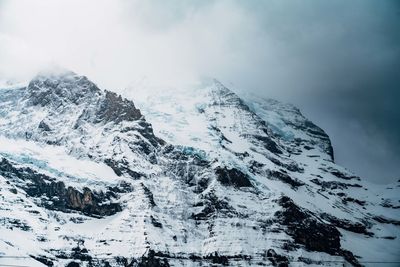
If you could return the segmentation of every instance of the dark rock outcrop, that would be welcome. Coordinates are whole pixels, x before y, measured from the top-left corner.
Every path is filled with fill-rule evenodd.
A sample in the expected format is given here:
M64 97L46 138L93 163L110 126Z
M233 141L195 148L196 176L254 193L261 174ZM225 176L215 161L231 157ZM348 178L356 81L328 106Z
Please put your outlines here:
M268 137L269 134L266 129L265 132L267 135L268 136L257 135L252 136L259 141L261 141L264 147L271 152L275 154L282 154L282 152L279 148L276 142L275 142L269 137Z
M224 185L233 186L237 188L244 187L251 187L252 185L250 181L249 176L245 174L241 171L235 168L230 169L226 167L217 167L215 170L216 176L217 174L217 179L220 183Z
M332 255L340 255L354 266L361 266L355 257L350 251L344 250L341 248L340 241L341 234L333 225L325 223L309 211L298 207L288 196L284 196L279 199L278 203L283 209L275 214L280 222L282 224L287 226L287 234L293 237L296 243L303 244L305 248L314 251L325 252Z
M349 203L347 202L352 202L357 204L361 206L364 206L366 203L366 201L359 200L351 197L346 197L342 199L342 202L345 204Z
M69 263L65 266L68 267L80 267L80 264L74 261L73 261Z
M29 100L30 104L34 105L60 107L66 102L76 104L80 103L83 99L93 97L95 94L100 92L100 89L93 83L84 76L80 76L70 71L66 71L57 74L39 75L30 82L26 90L26 96Z
M369 232L364 224L357 222L352 222L348 220L344 219L340 219L336 217L326 213L324 213L320 215L323 219L329 222L337 227L356 233L359 233L364 234L369 236L373 236L373 233Z
M39 124L38 127L40 130L47 132L51 131L51 129L49 125L47 124L42 120Z
M278 211L276 215L280 222L288 227L288 234L292 236L297 243L304 244L308 250L326 252L330 254L338 254L340 251L340 232L332 225L324 223L319 220L311 213L299 207L288 197L284 196L277 202L283 207L282 211Z
M312 122L306 119L304 124L306 132L311 135L315 136L323 140L326 145L325 150L325 151L331 158L333 162L334 160L334 154L333 147L330 140L329 136L326 134L324 130L323 130Z
M130 169L128 166L127 162L121 161L115 161L111 159L108 159L104 160L104 163L113 169L114 173L119 176L126 174L133 178L134 179L138 179L143 176L143 175Z
M24 97L28 102L28 106L40 106L45 107L50 119L55 115L62 116L73 109L81 113L73 125L71 131L79 131L79 135L86 132L86 123L95 124L119 124L119 130L121 133L132 132L132 135L136 134L139 138L135 141L135 145L140 147L141 152L148 154L152 153L156 147L164 144L165 142L154 135L152 127L150 123L146 122L139 109L136 108L133 102L113 92L100 90L94 83L88 80L85 76L81 76L69 71L65 71L55 74L39 75L31 81L25 91ZM46 124L44 121L40 122L38 127L42 134L47 137L46 143L60 145L60 140L65 137L52 138L57 135L56 127L53 129L45 117ZM33 136L36 140L34 133L26 132L26 138L29 139ZM120 122L133 122L134 120L138 123L121 125Z
M392 218L387 218L383 216L374 216L373 219L378 222L387 224L391 224L395 225L400 226L400 220L390 219Z
M229 205L227 201L218 198L214 193L210 193L205 196L203 202L198 203L196 206L201 206L204 208L198 213L190 215L192 219L197 220L206 220L210 218L216 211L220 214L231 215L237 215L236 211Z
M284 183L288 184L294 189L296 189L301 186L305 185L303 182L295 178L290 177L289 175L283 172L275 171L269 171L269 176L270 178L279 180L283 182Z
M220 264L224 266L227 266L229 262L228 257L221 255L220 255L216 252L214 253L203 257L203 259L210 260L214 264Z
M350 180L354 179L356 180L360 180L360 178L356 176L350 175L348 175L343 172L341 172L337 170L330 170L331 174L337 177L338 178L346 180Z
M86 248L82 248L78 246L73 248L72 247L72 252L70 257L73 257L71 258L76 259L82 261L92 261L93 258L89 254L88 250Z
M136 265L139 267L168 267L170 266L167 259L165 258L160 257L156 255L155 251L150 249L147 254L147 255L142 256L139 260L138 264Z
M274 249L268 249L267 254L266 253L267 258L272 264L273 266L282 267L288 267L289 261L287 257L277 254Z
M20 187L26 191L29 196L41 198L40 204L49 209L59 210L65 212L73 210L80 211L86 215L91 216L103 216L112 215L122 210L118 203L109 203L105 204L101 202L110 199L100 199L105 194L98 194L85 187L82 192L72 187L66 187L64 183L60 181L56 181L52 178L46 175L38 173L30 168L16 168L7 160L4 157L0 163L0 174L9 178L18 178L26 183Z
M27 223L18 219L8 218L7 217L1 218L0 216L0 226L4 226L5 228L12 229L16 228L21 230L24 231L30 231L33 229Z
M315 178L309 181L313 182L315 184L320 185L324 190L327 189L346 189L350 187L362 187L361 185L357 184L352 184L340 182L334 181L323 181L319 179Z
M153 194L149 188L147 187L142 183L141 184L141 185L145 195L146 196L151 207L155 207L156 205L156 203L155 203Z
M150 218L151 222L154 227L162 228L163 226L162 227L162 223L159 222L154 216L150 216Z
M98 109L96 116L99 121L108 122L113 121L111 122L119 123L122 121L131 121L140 119L142 116L139 109L136 108L133 102L123 98L115 93L107 90L105 96Z
M168 173L182 180L188 185L193 188L193 191L202 192L207 187L209 180L209 175L204 175L205 171L206 171L210 164L204 157L203 151L192 147L167 145L162 149L162 154L169 159L167 173Z
M51 267L55 265L54 264L53 261L47 258L48 257L40 256L30 256L34 259L42 263L47 266Z

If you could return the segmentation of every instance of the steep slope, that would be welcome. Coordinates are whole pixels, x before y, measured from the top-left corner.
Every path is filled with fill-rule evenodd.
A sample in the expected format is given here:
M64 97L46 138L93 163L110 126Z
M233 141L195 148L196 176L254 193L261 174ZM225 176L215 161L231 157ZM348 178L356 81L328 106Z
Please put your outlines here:
M327 135L308 120L294 107L270 100L256 99L243 100L217 81L196 90L183 92L179 95L160 95L137 100L142 112L131 102L111 92L101 90L86 78L69 72L36 76L26 87L0 90L0 176L1 188L0 261L30 261L34 259L48 265L65 266L74 262L83 266L166 266L222 264L237 265L285 265L295 262L318 265L347 260L354 265L372 258L397 258L399 227L399 185L386 189L368 184L334 163L332 146ZM390 248L383 253L378 249L383 245ZM353 244L365 244L365 249Z

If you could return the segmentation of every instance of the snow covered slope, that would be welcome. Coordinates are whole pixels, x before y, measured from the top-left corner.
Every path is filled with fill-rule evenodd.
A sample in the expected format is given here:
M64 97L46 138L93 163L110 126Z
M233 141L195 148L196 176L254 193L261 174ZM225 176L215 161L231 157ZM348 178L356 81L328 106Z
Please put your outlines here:
M0 89L0 264L19 263L30 266L190 266L224 265L239 266L263 265L267 266L308 265L340 266L345 262L356 266L371 261L397 261L399 256L400 183L384 186L369 184L335 163L331 143L324 131L305 118L296 107L272 100L248 97L241 98L217 81L178 94L164 93L138 99L135 91L131 97L141 110L131 101L109 91L103 91L85 77L71 72L38 75L26 86Z

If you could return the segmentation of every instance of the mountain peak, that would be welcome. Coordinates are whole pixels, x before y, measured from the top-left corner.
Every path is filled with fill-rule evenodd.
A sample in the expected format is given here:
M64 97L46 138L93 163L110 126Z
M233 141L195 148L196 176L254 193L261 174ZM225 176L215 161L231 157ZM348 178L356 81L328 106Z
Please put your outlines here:
M100 94L100 90L94 83L87 79L87 77L78 75L71 71L63 70L64 71L48 72L42 72L32 79L26 89L26 97L30 100L33 105L38 105L45 106L49 104L53 104L57 106L61 105L61 102L68 101L78 104L81 99L88 97L92 97L96 94Z

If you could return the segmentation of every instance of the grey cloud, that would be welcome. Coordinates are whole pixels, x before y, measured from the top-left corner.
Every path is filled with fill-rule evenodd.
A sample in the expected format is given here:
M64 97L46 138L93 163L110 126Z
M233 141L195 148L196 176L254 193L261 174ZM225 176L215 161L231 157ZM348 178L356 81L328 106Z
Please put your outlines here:
M295 1L295 4L280 3L272 7L266 3L264 7L257 9L258 14L264 13L265 17L259 16L260 24L264 25L265 42L276 40L277 45L272 47L275 52L269 62L265 61L256 67L262 69L257 77L245 81L256 92L294 103L302 108L305 114L326 130L333 140L338 162L359 174L375 182L395 181L400 178L400 111L398 104L400 97L400 30L400 11L398 1ZM276 67L268 74L271 61ZM249 10L255 8L248 5Z

